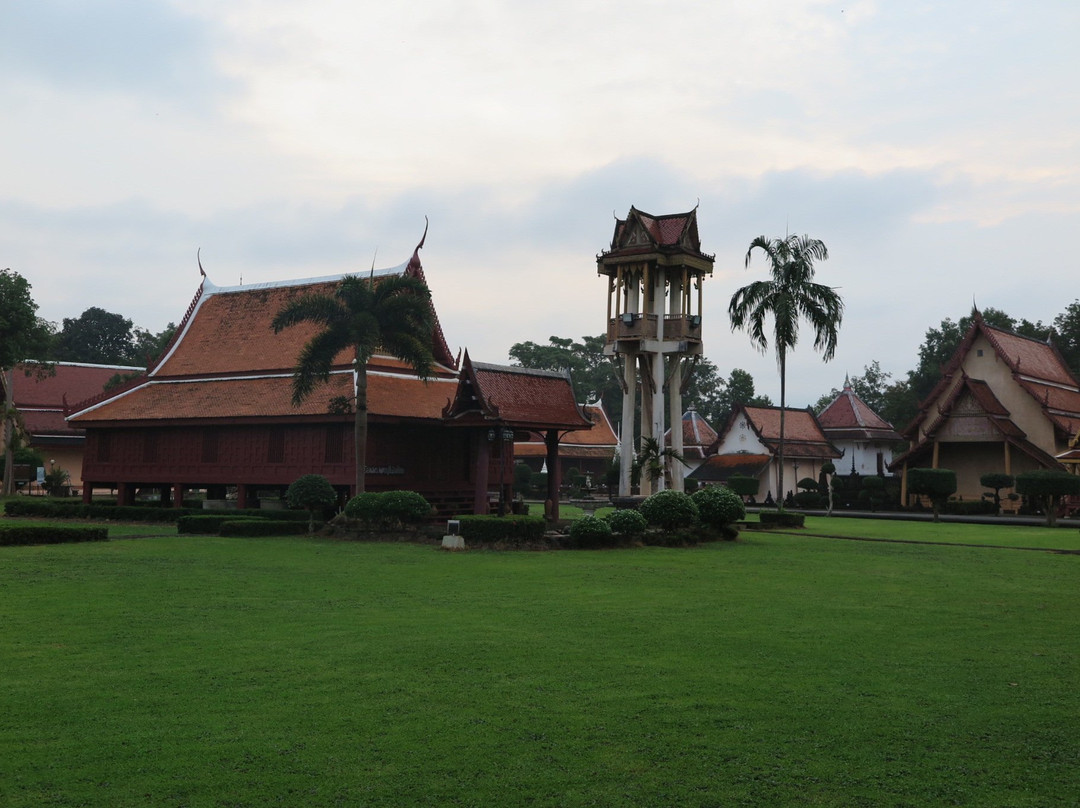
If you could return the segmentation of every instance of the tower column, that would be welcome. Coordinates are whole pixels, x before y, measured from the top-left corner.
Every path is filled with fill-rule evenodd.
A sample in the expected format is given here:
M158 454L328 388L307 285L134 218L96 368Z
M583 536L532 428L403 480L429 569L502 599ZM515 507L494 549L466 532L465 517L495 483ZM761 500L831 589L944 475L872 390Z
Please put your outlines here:
M634 354L623 354L623 380L624 386L621 421L620 450L620 471L619 492L620 496L629 496L631 492L631 474L634 457L634 417L637 380L636 379L636 358Z
M684 447L682 421L682 399L681 395L683 364L681 357L672 357L673 366L669 383L669 418L671 426L671 448L679 457L683 455ZM684 478L685 466L678 460L672 459L669 464L672 489L680 492L684 491Z

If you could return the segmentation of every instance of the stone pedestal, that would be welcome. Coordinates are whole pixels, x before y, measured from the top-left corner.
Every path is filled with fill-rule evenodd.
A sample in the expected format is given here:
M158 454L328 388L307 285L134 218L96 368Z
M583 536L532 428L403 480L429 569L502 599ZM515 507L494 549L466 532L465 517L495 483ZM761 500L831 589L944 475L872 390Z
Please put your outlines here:
M442 539L442 548L452 550L465 550L465 545L463 537L459 535L445 535Z

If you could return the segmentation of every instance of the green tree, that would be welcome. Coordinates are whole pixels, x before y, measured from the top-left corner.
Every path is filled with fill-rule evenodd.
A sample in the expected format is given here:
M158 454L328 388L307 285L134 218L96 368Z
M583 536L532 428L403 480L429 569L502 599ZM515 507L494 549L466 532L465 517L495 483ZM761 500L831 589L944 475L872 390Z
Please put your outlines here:
M1080 300L1074 300L1064 311L1055 317L1053 324L1055 333L1054 342L1074 375L1080 378Z
M108 312L98 307L89 307L77 318L64 318L56 339L53 358L60 361L81 362L100 364L128 364L131 360L133 329L132 321L119 314Z
M954 355L969 327L975 314L974 310L969 314L955 322L948 318L942 320L938 328L929 328L919 349L919 359L917 367L908 373L908 383L917 403L926 398L941 378L941 371ZM989 307L981 312L982 320L990 326L1010 331L1015 328L1016 320L1000 309Z
M3 409L0 415L3 437L2 443L4 458L2 493L6 495L12 493L14 484L13 466L17 428L13 394L15 365L27 359L44 358L40 351L48 335L47 325L36 316L37 306L31 295L31 285L18 273L8 268L0 270L0 405ZM42 366L42 372L47 372L47 366Z
M923 468L913 468L908 470L908 491L912 494L927 496L932 502L934 521L939 521L941 507L957 489L957 481L955 472L947 469Z
M659 440L655 438L649 437L641 440L641 447L634 460L631 472L632 481L639 484L643 473L648 478L654 492L657 483L664 474L669 462L680 462L687 466L685 458L670 446L660 450Z
M1015 483L1015 478L1008 474L995 472L981 475L980 480L981 485L994 491L994 504L996 509L1000 510L1001 499L1000 494L1001 489L1012 487Z
M144 328L135 327L132 334L132 342L129 354L130 360L133 364L147 367L154 361L159 358L178 329L175 323L169 322L164 329L156 334Z
M314 525L315 511L334 506L337 502L337 492L324 476L316 474L308 474L300 477L289 486L286 493L286 501L290 508L303 508L309 512L309 523L308 530L309 534L314 532Z
M754 282L736 291L729 302L729 313L732 329L746 328L755 346L764 353L769 349L770 337L776 353L780 376L780 417L778 449L778 505L783 510L783 472L785 441L786 372L787 354L797 345L800 320L807 319L815 333L814 349L822 351L825 362L831 360L835 354L844 305L842 299L833 288L814 282L814 262L828 259L827 247L820 240L790 235L782 239L769 239L761 235L751 242L745 260L747 268L755 250L763 251L769 266L770 280ZM773 323L772 334L768 332L766 322L771 316Z
M1018 494L1031 497L1044 511L1047 526L1052 527L1056 525L1057 507L1062 497L1080 495L1080 476L1061 471L1045 470L1045 469L1018 474L1015 479L1015 487Z
M302 322L314 323L322 328L302 349L293 378L293 404L298 405L312 393L316 386L329 380L335 358L343 351L351 351L354 374L354 453L356 468L356 493L364 492L368 422L367 401L367 364L376 351L383 350L406 363L424 380L430 378L434 358L431 347L434 324L429 290L421 280L408 276L393 275L378 280L347 276L331 294L306 294L295 299L278 312L272 323L275 333Z

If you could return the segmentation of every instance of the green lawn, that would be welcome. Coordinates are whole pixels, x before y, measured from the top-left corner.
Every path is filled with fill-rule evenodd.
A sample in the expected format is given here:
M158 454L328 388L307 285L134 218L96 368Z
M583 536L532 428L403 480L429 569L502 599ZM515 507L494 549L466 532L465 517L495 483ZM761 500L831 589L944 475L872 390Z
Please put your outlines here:
M1080 556L963 547L855 542L747 531L739 541L683 550L445 553L427 546L333 542L303 539L117 538L103 544L0 548L0 806L493 806L777 806L1038 806L1076 804L1080 749ZM994 527L979 529L985 544L1005 542ZM822 520L830 529L849 520Z

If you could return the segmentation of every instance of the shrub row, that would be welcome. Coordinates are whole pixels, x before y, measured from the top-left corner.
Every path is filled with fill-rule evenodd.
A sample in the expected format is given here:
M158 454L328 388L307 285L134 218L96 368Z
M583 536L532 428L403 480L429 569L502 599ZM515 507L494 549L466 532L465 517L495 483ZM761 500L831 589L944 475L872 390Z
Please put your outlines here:
M301 511L247 509L209 510L198 508L178 508L150 506L127 506L58 502L44 499L14 498L6 501L4 509L8 516L15 516L58 519L93 519L144 522L174 522L185 516L211 515L265 517L271 512L278 521L291 520L302 521L308 519L308 513Z
M461 535L467 542L486 543L505 542L520 543L542 541L546 526L544 519L538 516L508 516L464 515L456 517L460 522Z
M94 541L104 541L108 539L107 528L95 527L63 527L15 525L17 526L0 526L0 546L55 544Z
M782 527L804 527L805 521L805 514L785 511L761 511L759 514L759 520L763 526Z
M226 537L251 537L297 535L307 534L308 530L306 523L293 520L273 520L262 518L251 518L247 519L230 519L222 522L219 528L219 535Z
M991 500L949 500L944 505L943 512L947 514L958 515L996 515L998 512L998 506Z

